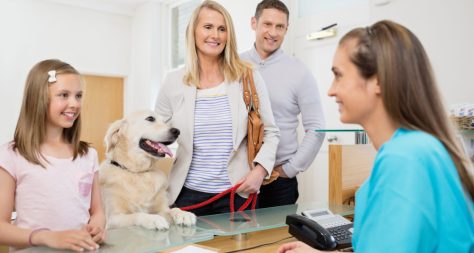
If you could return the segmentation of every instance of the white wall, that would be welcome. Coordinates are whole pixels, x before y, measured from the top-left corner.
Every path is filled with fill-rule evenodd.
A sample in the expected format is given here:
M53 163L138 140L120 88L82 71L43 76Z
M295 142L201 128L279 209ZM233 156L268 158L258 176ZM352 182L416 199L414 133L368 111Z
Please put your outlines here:
M333 76L331 69L333 57L336 50L339 39L352 28L360 26L366 26L369 22L369 0L341 0L332 2L321 0L299 0L294 9L291 22L294 24L292 34L288 39L292 40L292 52L294 56L306 64L313 74L317 82L319 89L325 117L327 129L334 129L361 128L358 126L343 124L340 122L338 108L333 98L327 97L327 92L332 82ZM302 203L307 202L326 202L328 198L328 142L325 141L312 164L305 172L298 175L300 196L298 202ZM307 40L306 37L310 33L318 31L322 28L335 23L337 23L338 32L337 36L321 40ZM354 133L336 133L332 132L326 134L326 140L330 137L338 137L337 143L346 144L354 144ZM301 126L298 130L299 136L303 135L304 131Z
M299 58L304 61L313 72L318 82L322 96L326 94L332 79L330 69L336 43L342 35L355 26L365 26L383 19L390 19L406 26L416 34L423 44L431 60L440 90L447 106L461 102L474 102L474 85L470 74L472 70L474 55L474 30L471 26L474 22L474 2L470 0L443 1L419 0L415 1L405 0L341 0L337 2L360 3L359 8L350 7L350 13L339 8L335 14L330 14L327 10L322 13L318 13L321 8L317 6L324 1L308 0L298 0L299 3L305 6L304 16L299 19L300 24L293 35L294 45L292 52ZM310 169L299 176L300 184L300 201L327 201L328 175L327 142L325 143ZM306 41L303 36L311 31L330 23L331 19L338 23L339 33L337 37L320 41ZM333 99L323 98L323 104L328 122L328 128L347 128L338 121L339 116ZM338 3L327 3L333 5ZM344 137L340 134L335 134Z
M144 4L129 12L104 11L102 7L98 10L62 4L57 2L26 0L0 0L0 31L2 35L0 42L0 114L2 118L2 130L0 134L0 144L11 140L21 105L22 93L27 73L34 64L41 60L49 58L58 58L71 64L82 73L125 77L125 114L138 109L153 108L163 75L168 68L167 59L168 31L166 27L167 15L165 5L152 1ZM244 5L231 0L221 0L222 4L227 8L233 17L236 28L239 52L252 47L255 35L250 26L250 21L258 0L253 0Z
M470 76L473 70L474 48L474 30L472 26L474 23L474 1L470 0L456 0L452 1L436 0L418 0L414 1L406 0L386 0L381 2L387 2L384 6L375 4L382 1L371 0L371 20L374 22L383 19L390 19L406 26L417 35L424 46L432 63L439 86L447 105L463 102L474 103L474 82Z
M40 1L28 0L7 1L3 0L0 3L0 31L1 35L0 44L0 111L1 119L0 144L12 139L13 134L20 108L24 83L29 70L36 62L49 58L58 58L71 64L83 73L117 76L127 76L130 68L131 28L131 21L129 16L111 14Z
M125 115L138 109L153 109L161 81L162 77L162 67L166 62L165 56L161 54L161 49L164 41L170 39L165 33L161 32L162 28L162 21L161 17L162 11L162 5L154 2L150 2L142 5L137 8L132 19L132 27L131 42L132 40L130 74L127 83L127 87L125 93Z

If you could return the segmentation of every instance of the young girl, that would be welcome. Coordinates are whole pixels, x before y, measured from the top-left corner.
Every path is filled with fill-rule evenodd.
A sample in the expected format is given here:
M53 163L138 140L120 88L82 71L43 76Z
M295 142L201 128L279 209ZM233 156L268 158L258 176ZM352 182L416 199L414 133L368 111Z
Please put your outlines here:
M80 116L82 92L81 78L78 72L69 64L56 60L45 60L35 65L30 72L26 82L21 110L13 141L0 146L0 198L3 202L0 206L0 245L10 245L12 250L29 246L43 245L53 248L80 251L97 249L105 236L105 218L102 207L97 177L98 163L97 152L79 139L81 123ZM17 219L11 225L11 215L15 207Z
M357 192L354 227L352 242L355 252L440 253L445 252L474 252L474 184L471 164L467 159L454 134L441 100L428 58L422 45L415 35L405 27L390 21L380 21L369 27L354 29L341 39L333 61L334 81L327 94L334 97L339 106L340 118L343 123L358 123L366 130L378 153L370 176ZM277 253L319 252L300 242L284 244Z

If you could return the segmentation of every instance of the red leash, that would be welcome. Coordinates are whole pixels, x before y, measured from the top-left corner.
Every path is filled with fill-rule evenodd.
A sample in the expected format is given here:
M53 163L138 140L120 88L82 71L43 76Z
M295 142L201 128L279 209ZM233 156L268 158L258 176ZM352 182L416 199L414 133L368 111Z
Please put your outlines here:
M207 205L221 198L229 193L230 193L230 212L234 212L235 211L234 204L235 194L241 183L240 183L216 195L209 199L199 203L193 205L182 207L180 207L181 210L186 211L187 211L199 208ZM253 193L249 195L249 196L242 206L237 211L241 211L245 210L249 205L251 201L252 203L251 209L254 210L256 206L257 198L257 193Z

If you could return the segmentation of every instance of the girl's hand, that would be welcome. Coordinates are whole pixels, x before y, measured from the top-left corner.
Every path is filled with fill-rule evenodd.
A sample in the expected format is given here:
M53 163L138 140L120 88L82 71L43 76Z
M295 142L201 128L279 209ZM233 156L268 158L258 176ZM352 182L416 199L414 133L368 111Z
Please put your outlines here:
M320 251L315 249L302 242L298 241L294 241L296 242L292 242L286 243L282 245L278 248L277 253L318 253L322 251Z
M253 193L258 192L259 189L262 184L263 180L267 174L267 171L259 164L257 164L254 169L251 170L243 179L238 182L242 182L241 186L237 189L237 192L246 193L250 194Z
M81 252L85 250L92 251L98 249L99 246L92 238L88 231L81 229L83 230L50 231L41 231L34 234L31 240L34 245L43 245L47 246L51 248L60 249L72 250L77 252Z
M92 194L90 212L90 218L88 224L83 227L84 230L88 232L91 237L92 237L93 241L99 244L105 240L106 234L105 228L106 224L106 220L102 204L100 192L99 178L98 172L95 172L92 189Z
M105 241L106 234L106 230L104 229L100 226L96 226L91 224L87 224L84 228L90 235L92 237L93 241L99 244L103 243L104 239Z

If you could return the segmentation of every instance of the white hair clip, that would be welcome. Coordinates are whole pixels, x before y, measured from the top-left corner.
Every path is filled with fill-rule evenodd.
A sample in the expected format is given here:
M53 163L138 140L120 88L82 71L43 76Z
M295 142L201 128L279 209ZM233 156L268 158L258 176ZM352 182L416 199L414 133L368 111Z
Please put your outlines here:
M49 77L48 82L52 83L57 81L56 76L56 70L50 70L52 71L48 71L48 73Z

